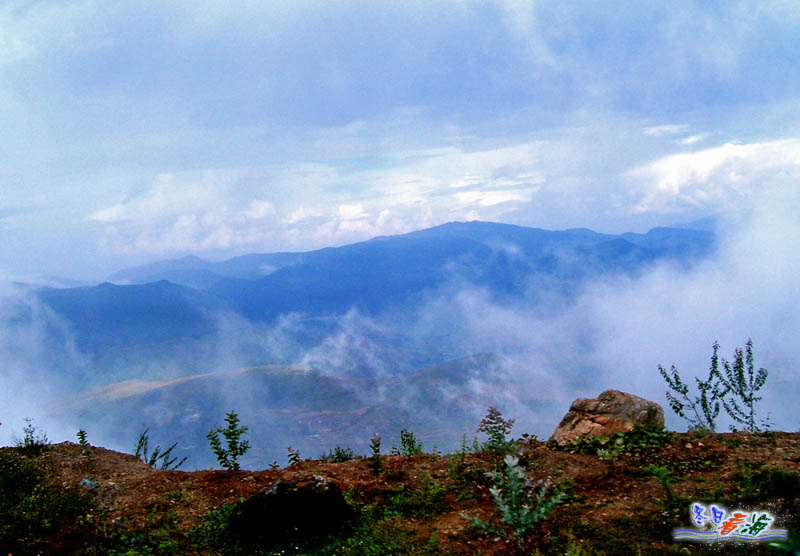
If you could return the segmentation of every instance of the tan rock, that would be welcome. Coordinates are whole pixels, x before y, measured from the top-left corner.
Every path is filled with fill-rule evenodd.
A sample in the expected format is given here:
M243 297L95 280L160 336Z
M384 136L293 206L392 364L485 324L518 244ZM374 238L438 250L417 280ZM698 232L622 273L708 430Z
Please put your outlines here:
M572 442L583 436L592 436L605 437L614 435L618 432L631 430L637 425L664 425L664 412L659 404L634 395L616 390L606 390L599 395L597 399L579 398L572 403L568 412L555 430L552 437L560 446Z

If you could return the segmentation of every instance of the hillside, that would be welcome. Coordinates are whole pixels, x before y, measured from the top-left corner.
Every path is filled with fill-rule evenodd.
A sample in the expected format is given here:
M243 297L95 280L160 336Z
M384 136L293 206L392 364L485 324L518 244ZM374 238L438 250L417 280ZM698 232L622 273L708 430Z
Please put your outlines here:
M165 471L152 469L131 455L64 442L37 454L25 455L20 447L0 449L0 468L4 493L0 539L10 554L212 555L225 554L480 554L487 555L515 554L514 544L472 528L460 513L479 517L498 527L500 523L489 489L494 483L484 473L502 466L499 456L466 448L454 454L384 455L379 475L374 474L370 457L340 462L304 460L283 469L232 471ZM567 495L524 539L524 554L682 554L712 551L716 554L765 554L773 551L754 543L716 543L712 548L672 540L671 529L690 526L689 504L694 501L721 504L730 509L747 508L769 511L778 519L772 527L800 531L800 433L677 434L639 431L624 438L617 454L610 456L575 447L560 450L527 436L515 443L523 467L532 481L549 480ZM236 550L236 541L226 529L231 506L280 480L298 476L301 471L328 478L338 486L356 512L350 529L305 548L284 545L261 551L256 547Z

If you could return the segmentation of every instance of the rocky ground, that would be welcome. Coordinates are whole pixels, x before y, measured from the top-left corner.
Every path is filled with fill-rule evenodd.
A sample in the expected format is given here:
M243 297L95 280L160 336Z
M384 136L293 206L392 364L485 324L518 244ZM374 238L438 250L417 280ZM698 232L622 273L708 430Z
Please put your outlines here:
M305 459L285 469L232 471L216 470L186 472L153 469L131 455L66 442L37 449L0 448L0 545L4 554L108 554L112 555L229 554L574 554L753 554L774 552L764 544L719 542L708 545L673 541L672 528L691 526L690 506L693 501L721 504L729 509L767 510L778 518L772 527L800 532L800 433L679 434L639 430L604 441L583 442L563 449L528 437L513 443L521 466L533 483L548 481L565 494L561 503L517 537L503 522L489 489L502 481L485 473L504 469L503 454L465 449L457 454L384 455L377 475L370 457L337 463ZM302 472L327 478L338 486L357 516L348 529L313 544L290 542L271 547L241 546L227 528L234 505L280 480L295 477ZM463 515L476 516L497 530L492 534L473 526Z

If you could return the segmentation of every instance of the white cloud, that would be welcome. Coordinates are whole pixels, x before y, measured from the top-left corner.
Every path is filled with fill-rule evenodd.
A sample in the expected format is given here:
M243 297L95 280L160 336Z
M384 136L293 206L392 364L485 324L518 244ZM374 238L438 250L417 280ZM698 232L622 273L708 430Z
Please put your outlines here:
M628 173L628 177L638 182L644 192L635 208L638 212L672 210L685 206L704 206L712 210L737 205L737 199L750 197L753 192L761 188L800 179L800 139L785 140L746 144L727 143L714 148L688 153L669 155Z
M275 214L275 208L272 202L260 200L256 200L251 202L246 210L241 214L248 219L261 219Z
M663 124L665 125L660 125L645 127L643 131L645 135L649 136L658 137L666 135L673 135L685 133L689 130L689 126L685 124Z
M483 207L487 207L510 202L526 202L531 200L530 192L518 191L482 191L478 190L476 191L460 192L453 195L454 199L458 202L465 205L472 205L476 204Z
M362 203L357 203L355 204L343 204L338 206L338 217L344 221L360 220L367 217Z
M696 134L677 140L678 144L683 145L692 145L701 141L708 137L711 134L705 133L700 134Z
M93 212L89 218L99 222L110 223L130 221L139 222L148 222L175 215L213 208L219 206L217 191L218 184L216 175L208 171L206 175L196 180L187 180L182 176L174 174L164 174L157 176L154 185L143 194Z

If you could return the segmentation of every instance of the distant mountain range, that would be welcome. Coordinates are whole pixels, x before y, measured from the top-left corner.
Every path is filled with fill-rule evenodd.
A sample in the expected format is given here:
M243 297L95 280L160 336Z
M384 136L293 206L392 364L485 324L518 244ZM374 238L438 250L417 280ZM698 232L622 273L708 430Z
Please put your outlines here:
M230 409L238 409L251 422L254 439L269 447L253 452L262 458L275 458L284 438L302 439L303 450L316 450L343 441L360 447L369 440L366 430L390 432L402 426L424 427L426 442L440 442L435 431L474 428L476 415L514 388L513 377L499 374L498 354L475 355L476 348L450 340L453 333L447 321L422 335L405 330L421 310L437 299L448 299L463 291L478 291L496 305L536 307L555 298L568 305L591 280L633 276L661 262L688 267L714 251L714 233L702 229L656 228L645 234L604 234L585 229L552 231L486 222L455 222L420 231L301 253L250 254L215 263L190 256L123 270L110 277L112 281L95 286L37 289L34 294L65 325L83 359L57 371L67 394L63 406L82 419L127 436L141 424L166 439L178 440L197 466L207 461L204 433ZM588 371L578 359L565 358L558 371L572 380ZM515 391L514 396L553 412L545 393ZM18 321L36 317L20 313ZM67 349L58 361L70 359ZM55 335L53 346L64 339Z
M193 257L164 261L121 271L111 277L121 283L69 288L41 288L37 296L71 325L79 348L98 360L116 359L120 349L135 359L166 352L180 344L184 350L197 351L191 344L214 335L219 314L235 314L251 322L272 322L286 314L302 314L306 324L297 341L309 343L330 330L330 318L354 309L368 315L411 310L429 294L447 286L484 288L497 302L532 301L557 293L568 298L576 293L587 280L601 276L636 273L658 261L669 260L685 266L710 253L714 246L714 235L708 231L658 227L645 234L606 235L585 229L553 231L487 222L455 222L420 231L342 246L299 253L250 254L214 263ZM288 361L250 361L254 364L282 364Z

